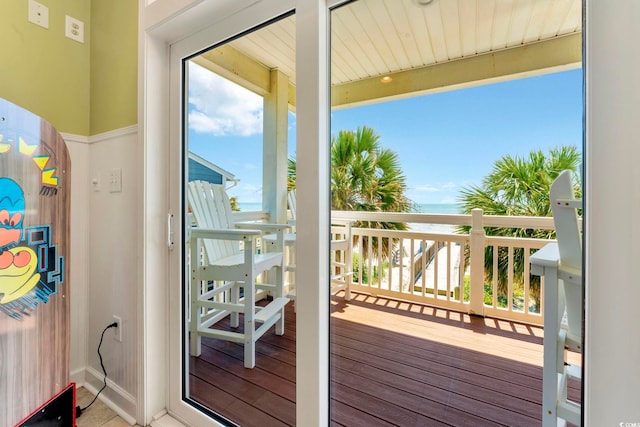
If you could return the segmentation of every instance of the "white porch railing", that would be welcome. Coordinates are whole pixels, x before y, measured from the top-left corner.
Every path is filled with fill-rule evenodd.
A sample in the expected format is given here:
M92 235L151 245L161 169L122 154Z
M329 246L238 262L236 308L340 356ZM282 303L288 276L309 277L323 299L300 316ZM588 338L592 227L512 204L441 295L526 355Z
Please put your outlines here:
M449 233L429 233L409 231L396 231L353 228L354 243L352 256L354 260L354 273L352 281L352 290L377 295L422 303L463 311L468 311L464 293L464 275L465 267L464 254L469 242L469 236Z
M530 276L529 265L529 256L550 241L542 239L485 236L485 227L540 229L553 229L553 219L549 217L519 217L485 216L479 208L470 215L414 214L332 211L332 220L403 222L411 224L411 231L396 231L361 228L353 228L354 243L353 248L354 270L352 290L481 315L541 325L543 321L543 283L533 282L540 279ZM490 248L493 254L492 273L489 280L485 274L485 248ZM507 258L506 273L498 274L498 257ZM470 226L469 234L457 234L452 226ZM442 225L449 226L450 231L442 230ZM501 284L497 278L506 276Z
M352 254L355 268L351 290L480 315L542 325L544 310L543 302L544 284L539 278L531 276L529 258L531 254L545 245L550 240L540 239L486 236L484 227L536 229L554 229L553 217L484 216L481 209L475 209L472 215L332 211L332 221L366 221L405 222L411 226L411 231L399 231L358 228L351 229L354 239ZM240 221L258 221L268 219L268 212L236 212L236 219ZM498 284L498 257L507 257L506 282ZM491 279L485 276L485 251L489 247L493 254ZM454 226L470 226L469 234L454 233Z

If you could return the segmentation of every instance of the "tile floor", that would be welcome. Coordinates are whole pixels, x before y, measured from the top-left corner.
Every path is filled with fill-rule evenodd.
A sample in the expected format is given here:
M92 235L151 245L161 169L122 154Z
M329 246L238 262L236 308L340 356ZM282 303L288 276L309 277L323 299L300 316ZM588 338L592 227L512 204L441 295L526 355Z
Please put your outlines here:
M112 410L101 401L97 399L92 406L85 410L79 418L77 418L77 427L128 427L131 425L120 417ZM76 404L83 408L92 401L95 396L88 391L83 387L77 388L76 396L77 400Z

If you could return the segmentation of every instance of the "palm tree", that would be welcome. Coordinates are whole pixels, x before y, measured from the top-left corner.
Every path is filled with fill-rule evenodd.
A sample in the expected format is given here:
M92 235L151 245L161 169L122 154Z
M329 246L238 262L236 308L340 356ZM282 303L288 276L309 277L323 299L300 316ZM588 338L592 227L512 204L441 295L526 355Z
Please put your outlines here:
M371 127L363 126L354 131L342 130L331 141L331 207L335 210L388 212L408 212L412 210L412 203L406 196L406 178L402 172L398 155L390 149L381 147L380 137ZM359 221L353 225L357 227L398 230L407 230L407 223ZM290 189L295 187L296 164L295 159L289 159L288 170L288 183ZM368 242L363 241L362 256L366 256ZM383 247L384 253L388 253L387 241L384 241ZM378 243L372 242L375 247Z
M292 190L296 188L296 161L293 157L288 159L287 182L287 189L288 191Z
M232 211L240 211L240 208L238 204L238 200L237 197L233 196L229 198L230 206Z
M547 156L540 150L535 150L529 153L528 157L514 157L507 155L496 161L492 170L482 181L481 185L462 189L460 195L463 213L469 214L473 208L480 208L488 215L525 216L552 216L549 198L549 191L551 185L560 172L567 169L577 171L581 161L581 155L575 146L562 146L550 150ZM555 231L517 228L488 228L484 229L487 235L550 239L555 237ZM498 295L507 295L508 257L506 248L498 248ZM522 283L524 268L524 253L522 248L514 252L514 281ZM485 277L488 282L493 281L493 248L488 246L485 250ZM539 276L530 276L530 291L537 307L540 301L539 291L540 287ZM574 186L577 198L581 198L581 186L576 173ZM460 231L467 233L470 227L460 227Z

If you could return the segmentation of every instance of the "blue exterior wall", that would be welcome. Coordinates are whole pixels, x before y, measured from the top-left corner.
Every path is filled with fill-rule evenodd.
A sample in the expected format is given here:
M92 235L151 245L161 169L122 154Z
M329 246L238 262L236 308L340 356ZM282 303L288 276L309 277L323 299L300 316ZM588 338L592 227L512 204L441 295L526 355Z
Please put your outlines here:
M188 167L189 171L188 181L200 180L209 182L215 184L223 184L223 179L222 175L208 168L192 159L189 159Z

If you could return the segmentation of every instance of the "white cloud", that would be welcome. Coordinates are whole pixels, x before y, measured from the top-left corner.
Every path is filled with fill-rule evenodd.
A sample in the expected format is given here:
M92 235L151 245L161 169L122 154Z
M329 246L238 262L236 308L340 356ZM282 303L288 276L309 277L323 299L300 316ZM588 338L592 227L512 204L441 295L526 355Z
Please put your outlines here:
M210 133L217 136L248 136L261 133L263 122L263 101L261 97L212 72L201 67L194 63L190 63L189 70L189 102L190 106L189 121L189 127L198 133Z
M446 192L458 188L458 185L452 182L447 183L427 184L418 185L413 189L417 192L424 192L431 193L442 192Z
M415 187L415 191L422 192L438 192L442 191L441 188L436 187L428 184L423 184L425 185L419 185Z
M452 181L444 183L440 182L436 183L427 183L419 185L409 189L407 193L408 197L414 202L419 204L442 203L456 203L460 186Z
M296 128L297 118L296 114L290 113L288 115L288 129L291 130Z
M238 201L241 203L256 203L262 201L262 188L256 185L247 183L240 183L239 185L230 189L228 193L231 196L237 197Z
M258 169L258 166L252 163L245 163L243 166L245 170L254 170Z
M438 203L450 204L457 203L458 201L457 197L449 196L441 199Z

